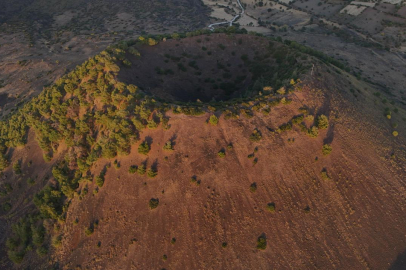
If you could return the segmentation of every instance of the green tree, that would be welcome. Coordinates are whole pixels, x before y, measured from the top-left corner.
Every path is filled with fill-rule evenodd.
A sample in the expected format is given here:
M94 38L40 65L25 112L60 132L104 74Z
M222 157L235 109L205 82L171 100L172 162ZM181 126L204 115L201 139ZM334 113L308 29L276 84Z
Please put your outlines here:
M146 171L146 169L144 164L140 164L142 165L138 166L137 171L138 174L141 175L145 175Z
M260 236L257 240L257 249L260 250L265 250L267 246L267 242L265 237L264 236Z
M157 176L158 174L158 172L154 169L150 168L149 170L148 168L147 175L148 177L153 178Z
M215 126L217 125L219 121L218 116L217 118L214 114L210 116L209 123L214 126Z
M325 156L330 154L332 152L332 148L331 145L327 144L324 144L322 148L322 152L324 156L325 154Z
M150 149L150 148L149 144L145 141L146 142L141 143L138 148L138 153L146 155L149 153Z
M321 116L318 116L316 120L316 124L319 129L327 129L329 125L329 122L327 116L323 115L319 115Z
M151 198L149 202L149 207L151 210L157 208L159 204L159 199Z

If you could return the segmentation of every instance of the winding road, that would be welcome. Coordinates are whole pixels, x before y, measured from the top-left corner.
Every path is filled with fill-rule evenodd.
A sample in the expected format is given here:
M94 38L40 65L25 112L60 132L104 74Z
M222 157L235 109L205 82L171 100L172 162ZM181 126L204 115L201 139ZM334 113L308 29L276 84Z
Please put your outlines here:
M241 11L240 13L235 16L232 20L228 21L227 21L216 23L211 24L207 27L212 31L214 30L214 26L222 25L225 24L229 24L229 26L233 26L231 25L240 17L244 14L245 10L242 5L240 1L241 0L237 0L238 3L240 7Z

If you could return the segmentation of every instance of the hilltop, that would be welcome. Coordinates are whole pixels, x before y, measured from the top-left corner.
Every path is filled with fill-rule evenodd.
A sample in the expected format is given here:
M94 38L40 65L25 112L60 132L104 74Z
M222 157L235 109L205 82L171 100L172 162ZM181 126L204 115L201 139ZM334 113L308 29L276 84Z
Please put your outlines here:
M268 38L229 27L212 33L204 30L183 34L148 36L110 46L49 86L37 97L0 122L1 218L2 268L17 267L79 269L198 269L339 268L348 269L367 268L380 269L398 265L397 256L403 253L405 245L405 171L406 167L404 109L376 90L373 86L349 73L349 67L323 54L288 40Z

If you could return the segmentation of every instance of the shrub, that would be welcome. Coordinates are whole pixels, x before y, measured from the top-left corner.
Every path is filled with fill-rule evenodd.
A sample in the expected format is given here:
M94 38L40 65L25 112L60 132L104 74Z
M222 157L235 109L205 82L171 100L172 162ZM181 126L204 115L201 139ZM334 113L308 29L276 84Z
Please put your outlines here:
M174 150L173 148L172 143L169 139L169 141L167 141L163 147L164 150L168 151L172 151Z
M219 121L218 117L214 116L216 115L211 115L209 121L210 124L214 126L215 126L217 125Z
M223 150L222 150L217 153L220 158L224 158L226 155L225 151Z
M152 120L148 120L147 128L148 127L150 129L154 129L158 127L158 124L153 120L155 119L150 119Z
M275 212L275 203L268 203L266 207L266 210L269 212Z
M395 138L396 137L398 136L398 132L397 131L393 131L392 134Z
M315 126L311 127L309 130L308 128L307 134L309 137L314 138L318 137L318 128Z
M9 166L9 163L5 155L4 155L0 153L0 172L2 171Z
M37 246L41 246L44 241L45 233L45 229L42 224L38 227L38 228L33 225L31 226L32 236L32 240L33 244Z
M104 184L104 176L105 175L101 174L95 178L96 185L100 187L102 187Z
M324 169L321 171L321 175L322 179L328 180L329 178L330 180L330 177L327 173L327 171L328 170Z
M167 255L165 253L162 258L165 262L167 259Z
M177 243L176 242L176 238L172 238L170 243L173 244Z
M60 248L62 245L62 236L60 235L56 235L52 237L52 246L56 248Z
M252 193L256 192L257 188L257 184L255 182L250 185L250 190Z
M151 198L149 202L149 207L151 210L157 208L159 204L159 199Z
M146 155L149 153L150 149L150 147L147 142L144 142L140 144L138 148L138 153Z
M313 123L314 121L314 116L312 115L306 115L306 120Z
M48 254L48 249L44 246L42 246L36 249L36 251L37 255L41 257L43 257Z
M15 162L13 165L13 169L14 173L18 175L22 173L21 166L19 161Z
M264 236L260 236L259 238L258 236L257 245L257 249L260 250L265 250L267 245L267 242L265 237Z
M299 123L303 122L304 118L304 116L299 116L292 118L291 122L293 123L291 124L301 124Z
M85 235L88 236L92 235L94 232L94 228L92 225L88 227L85 229Z
M36 183L34 179L30 178L29 179L28 177L27 182L29 185L34 185Z
M142 165L138 166L137 171L138 174L140 175L144 175L146 173L146 169L144 164L140 164Z
M331 145L327 144L324 144L322 148L322 152L324 156L325 154L325 156L330 154L332 152L332 148Z
M25 255L25 251L20 251L8 250L7 253L9 258L13 263L20 264L22 262Z
M329 122L327 116L323 115L321 115L317 117L316 124L319 129L327 129L329 125Z
M304 114L305 115L309 114L309 109L305 107L302 107L298 109L300 113Z
M129 172L131 174L133 174L137 172L137 166L136 165L132 165L131 167L130 165Z
M223 242L222 244L222 248L227 248L228 245L227 242Z
M2 206L3 210L6 212L10 211L12 207L12 206L9 202L5 202Z
M190 182L198 186L200 185L200 180L196 180L198 179L194 176L192 178L191 176Z
M282 132L292 130L292 125L291 123L287 123L282 125L279 127L279 132Z
M147 175L148 177L153 178L157 176L158 174L158 172L154 169L150 168L149 170L148 168Z
M252 134L251 134L249 138L251 142L259 142L262 138L261 132L259 130L255 129Z

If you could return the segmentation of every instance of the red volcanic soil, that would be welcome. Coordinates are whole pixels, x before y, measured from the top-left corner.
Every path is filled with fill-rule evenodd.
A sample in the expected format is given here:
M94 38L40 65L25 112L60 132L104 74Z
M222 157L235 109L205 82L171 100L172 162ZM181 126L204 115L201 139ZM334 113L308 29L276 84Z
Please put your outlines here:
M105 185L93 196L96 185L88 183L89 193L80 200L76 198L72 201L63 230L64 234L63 246L53 257L68 269L77 266L81 269L324 269L386 269L395 264L396 257L405 251L406 208L404 138L394 138L386 126L380 112L368 105L366 97L363 103L353 103L350 93L339 90L346 82L334 79L332 75L320 75L319 79L294 96L292 104L275 107L268 116L258 115L250 119L225 120L221 117L218 127L207 124L208 115L196 117L170 114L171 129L167 131L159 129L146 131L141 136L151 143L152 151L146 156L137 153L138 144L133 146L132 155L117 158L121 166L116 170L113 166L107 170ZM309 138L295 127L293 131L280 134L271 131L298 114L298 108L306 104L314 115L323 113L329 116L330 128L320 131L318 138ZM144 164L148 167L155 166L159 173L155 179L128 173L129 166ZM249 136L256 127L261 131L263 139L256 143L250 142ZM267 250L256 250L258 236L267 238ZM334 149L330 155L323 157L321 150L323 143L330 143ZM98 224L92 236L85 236L84 229L94 222ZM96 174L114 160L100 160L95 169ZM175 143L173 152L164 151L162 147L169 139ZM152 210L147 205L151 198L159 198L159 206ZM267 203L275 203L275 213L266 210ZM225 148L226 158L219 158L216 153ZM323 179L320 172L326 169L330 179ZM252 183L258 185L255 192L249 191ZM257 163L247 157L254 153ZM199 181L200 185L192 182L192 177ZM80 223L73 225L76 218ZM170 243L173 237L177 243ZM232 150L226 147L233 144Z

